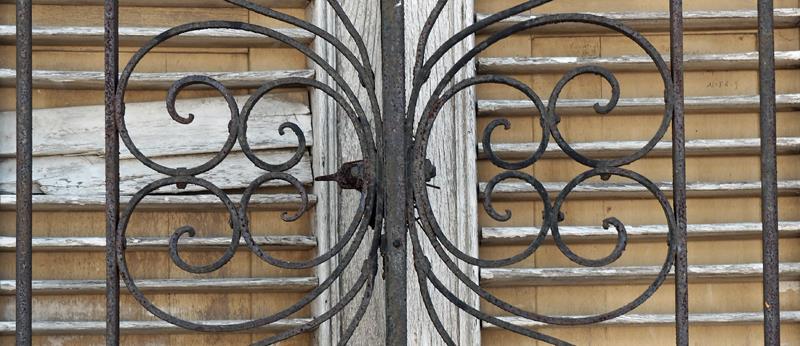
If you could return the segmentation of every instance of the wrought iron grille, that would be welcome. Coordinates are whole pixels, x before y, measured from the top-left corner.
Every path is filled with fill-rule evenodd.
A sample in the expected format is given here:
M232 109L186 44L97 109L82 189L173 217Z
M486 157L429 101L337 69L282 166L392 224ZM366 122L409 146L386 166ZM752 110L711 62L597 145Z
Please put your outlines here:
M358 248L368 247L369 255L355 284L330 309L300 326L257 342L268 345L317 327L351 303L358 306L355 316L343 333L341 343L347 343L370 302L380 256L384 258L387 301L387 345L406 345L406 244L410 240L414 266L426 308L436 330L447 344L454 344L431 302L431 288L475 318L528 337L554 344L568 344L563 340L498 319L463 301L431 271L430 260L420 245L424 236L452 273L484 301L516 316L547 324L574 325L597 323L623 315L644 303L667 279L671 269L675 272L676 332L678 345L688 345L688 298L686 232L686 200L683 83L683 17L681 0L670 0L671 47L669 64L644 36L619 21L590 14L570 13L543 15L516 23L488 36L455 62L441 80L429 80L433 66L455 45L488 26L551 1L531 0L468 25L429 54L426 50L429 35L447 1L439 0L429 16L417 42L411 89L406 90L403 1L381 0L382 90L376 90L375 76L364 41L337 0L326 0L355 43L355 52L328 32L308 22L245 0L225 0L232 4L303 29L332 45L357 72L361 86L348 85L333 65L296 39L260 25L230 21L205 21L176 26L147 41L119 73L118 1L106 0L105 5L106 206L107 220L107 343L119 344L119 279L143 307L162 320L192 331L219 332L246 330L274 323L302 309L329 287L351 263ZM195 185L218 197L230 216L231 242L222 256L209 265L189 265L181 256L177 244L183 235L194 236L195 230L189 225L174 230L169 242L169 254L174 264L189 273L213 273L231 260L243 237L245 246L262 261L279 268L312 268L338 255L339 261L329 277L291 306L275 314L236 324L200 324L176 317L158 307L142 293L128 268L126 253L126 230L130 217L141 200L161 187ZM602 259L588 259L573 252L560 236L561 207L576 186L597 175L605 181L614 176L628 178L643 186L660 205L670 232L665 240L668 251L658 275L638 297L612 311L585 317L550 316L518 308L488 292L464 273L452 258L480 268L506 267L531 256L550 234L562 254L578 265L597 268L615 262L624 252L628 238L624 224L614 216L601 221L604 228L614 227L618 235L613 251ZM484 50L516 32L566 22L591 24L613 30L640 46L651 59L664 84L664 114L660 125L647 144L627 156L611 159L593 159L578 152L560 133L558 103L563 88L581 74L598 75L611 86L612 94L607 103L593 105L597 114L612 113L620 97L619 83L612 72L600 66L582 66L565 73L549 96L547 103L525 83L507 76L489 74L455 81L456 74ZM265 36L298 50L330 75L336 85L327 85L311 78L291 77L263 83L241 108L225 86L210 76L190 75L173 82L166 99L170 118L181 124L191 123L195 116L176 112L175 100L184 88L201 83L218 91L226 100L231 114L224 146L208 161L195 167L167 167L155 162L139 150L126 129L125 92L135 67L152 50L172 37L203 29L231 29ZM512 162L501 158L492 151L492 133L498 126L509 127L508 119L493 120L483 131L482 143L491 163L505 171L492 178L486 187L483 207L494 220L509 220L510 211L498 212L493 205L492 192L499 182L517 178L531 185L544 203L544 221L538 234L522 252L503 259L488 260L474 257L457 248L442 232L429 199L427 182L437 173L427 156L429 139L440 108L457 93L480 84L502 84L522 92L535 106L543 134L536 150L527 159ZM345 112L356 133L363 160L345 164L337 174L316 178L360 191L359 208L340 242L311 260L294 262L275 258L253 241L247 212L251 196L268 181L281 180L294 188L302 202L297 212L282 214L283 222L296 221L308 208L308 194L303 183L287 172L304 157L305 138L298 125L287 121L277 129L282 135L289 129L300 142L292 158L279 164L264 162L250 148L247 135L249 113L261 98L277 88L288 86L312 87L330 96ZM765 345L779 345L777 201L774 57L772 1L759 0L759 44L764 313ZM31 0L17 0L17 270L16 330L18 346L31 344L32 107ZM233 201L225 191L196 175L214 169L231 151L235 143L263 173L248 186L239 201ZM588 169L571 180L553 199L539 179L522 171L538 162L551 139L572 159ZM673 185L672 204L658 186L639 173L623 167L646 156L671 128ZM167 176L144 187L120 208L119 141L144 165ZM421 88L428 82L436 87L428 99L421 99ZM366 90L367 99L357 98L354 88ZM368 231L376 234L371 244L363 244ZM424 105L424 111L418 114L417 105ZM354 302L362 290L361 301Z

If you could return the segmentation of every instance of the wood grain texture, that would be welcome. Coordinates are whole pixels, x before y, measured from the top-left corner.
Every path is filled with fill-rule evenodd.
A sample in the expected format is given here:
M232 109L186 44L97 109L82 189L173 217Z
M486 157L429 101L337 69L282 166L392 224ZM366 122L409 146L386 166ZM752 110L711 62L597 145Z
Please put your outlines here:
M688 182L686 188L688 197L731 197L754 196L760 195L760 182ZM653 196L646 188L638 184L616 183L583 183L574 188L570 194L570 198L607 198L611 197L640 198L648 198ZM526 182L510 181L500 183L495 186L492 199L497 200L528 200L534 197L535 191L533 187ZM778 194L782 196L800 195L800 181L792 180L778 181ZM567 183L557 182L543 182L545 189L551 193L558 193L565 187ZM673 185L669 182L656 182L659 188L666 196L671 196ZM485 189L485 183L480 183L481 195Z
M486 57L478 59L478 70L479 74L496 73L509 74L565 72L574 68L587 65L598 66L617 72L635 72L656 71L656 66L650 56L628 55L621 56L601 57L564 56L556 57ZM758 52L746 52L744 53L710 54L688 54L684 56L683 66L686 71L752 70L758 67ZM775 53L775 68L780 69L791 69L800 67L800 51L780 51ZM665 62L669 63L669 55L662 56Z
M162 43L159 47L173 47L244 48L253 47L270 48L287 47L283 43L269 37L249 32L230 29L207 29L184 33ZM103 27L69 26L33 27L33 44L38 45L65 46L90 46L103 44ZM152 38L169 29L158 27L119 27L120 46L142 46ZM308 44L313 40L314 35L302 29L274 29L277 31L304 44ZM9 45L15 41L15 25L0 25L0 44Z
M33 251L42 252L87 251L105 251L106 242L104 237L33 237ZM264 250L308 250L314 248L317 243L316 238L312 236L288 235L283 236L275 235L268 236L253 236L254 242ZM231 237L191 237L183 239L179 242L181 249L194 250L226 249L231 241ZM168 248L169 238L149 237L126 237L126 251L164 251ZM0 236L0 251L14 251L16 247L15 237ZM246 244L243 238L239 242L243 250Z
M132 73L127 86L128 90L140 90L169 89L178 80L189 75L201 75L213 78L230 89L257 88L269 81L292 77L313 78L313 70L276 70L270 71L218 72L144 72ZM100 71L71 71L33 70L33 82L35 88L60 89L85 89L104 90L104 73ZM0 69L0 86L11 87L15 85L16 73L14 69ZM198 87L188 87L197 89Z
M761 223L721 223L717 224L687 224L687 234L692 240L701 239L755 239L761 237ZM487 245L528 245L539 232L541 228L533 227L483 227L481 231L481 243ZM559 233L561 238L568 242L575 242L616 241L617 235L613 229L605 230L598 226L579 226L559 225ZM659 241L665 239L668 235L668 227L664 225L625 225L629 241ZM781 237L800 237L800 222L782 221L778 225Z
M70 335L105 334L105 321L33 321L33 335ZM122 334L193 334L197 332L184 329L166 322L158 320L159 321L120 321L120 330ZM243 331L238 333L265 332L276 332L298 327L311 320L307 318L293 318L281 320L252 330ZM0 335L8 335L15 333L15 322L0 321ZM206 320L194 322L202 322L208 324L233 324L246 322L241 320Z
M214 195L149 195L142 200L137 207L137 210L195 210L224 209L224 205ZM67 196L33 195L33 210L38 211L70 211L89 210L102 211L105 207L104 195L75 195ZM250 200L250 209L259 210L296 210L302 201L298 194L258 194L252 196ZM16 210L16 195L0 195L0 210ZM121 207L125 207L131 196L121 196ZM316 196L308 195L309 206L313 206L316 201ZM228 195L233 202L241 199L241 195Z
M180 279L136 280L136 286L144 292L181 293L199 293L220 292L231 293L254 292L304 292L312 289L318 285L316 277L277 277L273 278L256 278ZM105 280L33 280L32 287L34 294L46 295L87 294L99 294L105 292ZM0 280L0 295L13 295L16 291L16 282L12 280ZM122 290L123 294L130 291ZM125 286L124 281L120 286Z
M171 119L164 101L156 102L127 103L125 121L132 140L142 153L155 157L218 152L227 138L230 111L223 97L177 100L175 106L180 115L195 114L195 119L190 125L181 125ZM66 155L70 156L83 155L102 156L104 148L103 136L87 134L103 134L103 106L82 106L34 110L33 127L37 129L34 134L33 143L34 156ZM258 150L265 149L296 148L298 144L297 137L290 131L283 136L278 133L279 126L288 121L298 125L306 138L306 144L310 146L314 142L308 105L285 95L266 95L253 107L248 122L248 141L252 149ZM15 151L14 112L0 112L0 158L13 158ZM122 143L120 157L124 159L133 157ZM243 106L248 96L234 97L239 107ZM234 150L240 150L237 143Z
M689 314L689 320L691 324L754 324L763 322L763 313L759 312L743 312L741 313L693 313ZM674 314L630 314L599 323L601 325L632 325L630 326L643 325L675 324ZM531 328L538 327L560 327L555 325L548 325L538 322L516 317L500 317L500 319L518 326ZM781 321L788 323L796 323L800 322L800 311L783 311L781 314ZM495 328L497 327L488 323L483 323L482 328Z
M741 155L760 155L760 139L745 138L737 139L686 140L686 156L718 156ZM594 158L613 158L632 154L646 145L647 141L603 141L596 142L570 143L572 148L584 155ZM501 158L522 159L530 157L538 147L540 143L499 143L492 145L492 151ZM777 151L779 155L800 153L800 138L789 138L783 137L777 139ZM648 153L646 157L671 157L672 153L671 149L672 145L671 141L661 141ZM548 144L543 157L557 157L562 158L566 156L557 143L551 141ZM478 143L479 158L486 158L487 156L482 143Z
M590 268L586 267L566 268L485 268L481 270L481 286L488 287L531 286L542 286L546 285L559 286L613 284L625 284L648 283L652 282L661 270L661 266L625 266L623 267L608 267ZM697 265L690 265L688 269L689 278L695 283L704 282L742 282L756 280L760 280L763 268L761 262L751 264ZM800 263L794 263L782 262L780 266L780 279L786 281L794 281L800 278ZM674 269L669 273L674 274Z
M758 111L758 96L686 96L685 101L685 108L687 113L702 113L725 112L737 113ZM532 102L527 100L478 100L478 116L491 116L495 115L512 116L539 114ZM646 114L664 112L664 98L621 98L614 109L607 116L630 114ZM605 99L563 99L558 102L557 110L559 115L579 115L594 114L593 106L598 103L604 105L609 101ZM776 106L778 111L794 111L800 109L800 94L778 94L776 98ZM547 106L548 102L543 100L544 105Z
M688 31L697 30L728 30L755 29L757 25L757 10L726 10L708 11L696 10L694 11L684 11L684 29ZM664 32L669 30L669 12L662 12L634 11L630 12L587 12L595 15L617 20L638 31L647 32ZM550 34L557 33L561 34L570 33L593 32L610 33L595 26L583 24L567 23L568 24L547 26L528 31L522 33L529 33L533 32ZM783 28L796 27L800 21L800 9L794 8L775 8L774 13L774 22L775 28ZM537 17L531 16L518 15L484 29L480 33L487 33L499 31L510 26ZM487 14L476 14L478 21L488 16Z
M474 186L477 182L475 148L476 139L475 130L476 126L474 102L475 88L467 88L443 105L434 124L428 146L427 157L436 167L437 175L430 183L440 189L429 189L430 202L435 216L442 231L452 244L466 254L478 257L477 196ZM414 258L408 245L408 316L409 344L422 345L439 345L444 344L426 313L414 267ZM480 345L479 321L457 307L429 285L431 299L444 328L457 345ZM473 23L473 2L469 0L457 0L446 4L431 31L426 52L426 58L452 36ZM414 64L414 54L425 22L436 2L423 0L404 1L406 12L406 60L407 90L411 90ZM431 259L431 269L439 279L456 296L472 307L479 308L480 299L447 268L420 229L417 229L426 256ZM431 72L429 80L422 88L414 117L420 120L430 94L452 65L474 46L474 37L468 37L450 48ZM470 62L456 74L450 86L476 75L474 62ZM471 281L478 282L478 271L476 267L456 260L456 265Z

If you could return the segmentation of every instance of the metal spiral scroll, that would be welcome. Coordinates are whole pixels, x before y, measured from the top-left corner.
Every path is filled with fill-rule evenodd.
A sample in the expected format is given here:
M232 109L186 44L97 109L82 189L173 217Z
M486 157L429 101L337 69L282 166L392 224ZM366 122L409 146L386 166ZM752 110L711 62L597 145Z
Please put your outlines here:
M146 166L167 176L147 185L135 193L120 216L116 237L115 249L121 276L132 295L147 310L164 321L193 331L220 332L242 331L274 323L299 311L331 286L349 265L364 239L371 219L376 219L374 233L381 234L381 204L376 201L376 158L381 147L380 134L373 134L364 106L334 67L305 45L277 31L254 24L230 21L205 21L176 26L151 39L131 58L121 75L115 97L116 121L120 138L132 155ZM312 268L337 256L339 262L328 277L290 307L270 315L235 324L201 324L174 316L158 307L142 293L128 268L125 243L127 226L138 204L149 195L164 187L173 185L182 188L194 184L217 197L230 216L231 241L222 256L209 264L195 265L185 262L177 248L182 236L195 236L195 229L187 225L175 229L169 240L169 254L174 264L187 272L197 274L213 272L228 264L235 254L242 236L248 249L260 259L270 265L286 269ZM192 85L201 84L215 89L227 102L230 114L217 116L229 116L228 135L222 147L209 161L193 167L166 167L154 161L139 150L130 136L126 127L125 94L128 82L137 65L148 52L162 43L181 34L204 29L230 29L258 34L278 41L299 51L325 71L336 82L333 87L309 78L285 78L267 82L255 91L240 109L230 91L219 81L205 75L191 75L174 82L166 98L168 115L179 124L191 124L195 118L193 114L179 114L175 107L175 101L182 90ZM285 172L295 166L305 154L305 137L297 124L288 121L275 130L285 136L290 130L299 142L292 158L282 163L264 162L249 146L247 135L249 114L262 97L279 87L301 87L317 89L332 98L345 112L356 132L363 160L363 171L360 204L347 230L329 250L308 261L294 262L275 258L254 242L248 219L249 200L259 187L273 180L283 181L295 189L301 200L300 207L293 213L284 212L280 218L285 222L292 222L301 217L309 208L308 194L304 185L292 175ZM243 0L228 0L233 4L306 30L331 44L357 71L361 84L368 94L368 109L375 113L379 112L372 71L363 41L337 2L333 0L328 1L356 44L358 56L332 35L305 21ZM353 301L362 289L363 294L356 313L342 337L341 343L347 343L371 298L377 267L379 236L374 236L366 259L361 267L361 275L353 285L331 308L302 325L260 341L255 344L271 344L309 330L328 320ZM237 142L247 158L265 172L249 184L239 201L233 201L225 191L197 175L212 170L228 156ZM379 126L381 117L376 115L372 118Z
M676 227L672 209L664 193L649 179L633 171L621 167L646 156L664 136L671 123L674 97L669 69L659 53L641 34L615 20L588 14L564 13L539 16L516 24L492 34L460 58L436 84L417 125L414 144L413 181L415 205L420 227L440 259L459 280L487 302L513 315L539 322L556 325L583 325L610 320L629 312L647 300L664 282L673 264L676 247L672 238ZM561 253L575 263L586 267L601 267L612 263L622 256L627 243L627 235L623 221L612 216L601 221L605 229L613 226L617 233L617 244L608 256L598 259L589 259L574 253L560 236L558 225L562 218L562 206L574 188L588 179L597 176L604 180L617 176L632 180L645 187L659 203L664 213L669 232L666 240L667 254L659 273L648 287L635 299L613 310L592 316L572 317L550 316L518 308L500 299L481 287L461 270L451 257L481 268L493 268L511 265L531 257L551 232L554 241ZM561 90L578 75L591 74L600 76L611 86L612 94L606 105L594 104L594 111L600 115L613 112L620 95L619 83L611 72L599 66L578 67L566 73L553 89L546 106L538 95L527 85L510 77L498 75L483 75L457 82L453 80L459 70L471 63L478 54L497 42L515 33L533 28L567 22L590 24L608 28L625 36L637 44L649 55L663 79L665 108L662 121L652 137L642 148L627 156L604 160L590 158L576 151L563 137L558 127L560 120L557 106ZM483 206L487 213L497 221L508 221L512 216L510 211L498 212L492 204L492 191L497 184L509 179L523 180L532 186L544 205L544 219L538 234L521 253L502 259L490 260L473 257L459 249L445 236L432 210L425 178L425 161L431 130L443 105L460 91L479 84L502 84L520 91L534 104L540 120L542 135L538 147L529 158L519 161L507 161L497 156L492 150L491 135L497 127L511 128L508 119L501 119L490 122L483 132L482 142L488 158L495 166L508 170L497 175L488 182L484 194ZM485 313L463 301L444 285L431 270L430 260L423 251L419 233L412 223L410 232L416 269L425 306L437 331L448 344L455 344L443 326L431 302L428 283L459 308L481 320L529 337L554 344L569 344L564 341L545 334L509 323ZM459 32L439 47L426 60L425 47L429 31L436 21L447 0L438 2L428 19L417 49L415 74L408 114L414 114L422 86L428 81L431 70L448 50L465 38L490 25L545 3L550 0L529 1L481 20ZM535 164L545 152L551 136L566 155L589 168L571 180L553 200L543 184L535 177L520 171Z

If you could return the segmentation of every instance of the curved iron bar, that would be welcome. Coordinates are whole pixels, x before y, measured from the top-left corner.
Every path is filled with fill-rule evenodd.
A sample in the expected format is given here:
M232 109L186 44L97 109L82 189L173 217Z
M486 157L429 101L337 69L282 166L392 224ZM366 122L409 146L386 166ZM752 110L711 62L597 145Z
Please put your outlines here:
M413 179L415 206L419 216L419 224L439 257L459 280L486 301L511 314L543 323L559 325L575 325L595 323L615 318L629 312L647 300L664 283L673 265L676 248L672 238L676 228L671 206L662 191L648 179L635 172L620 168L645 156L665 134L671 122L674 98L669 69L656 49L639 33L614 20L587 14L566 13L540 16L511 26L491 35L460 58L439 81L432 93L417 125L414 144ZM533 177L517 171L507 171L499 174L489 181L484 192L484 207L492 218L506 222L511 216L510 210L501 215L492 206L491 197L495 185L506 179L515 178L524 180L533 186L545 205L544 220L539 234L522 253L501 260L486 260L469 256L453 245L442 231L433 213L424 176L427 147L433 125L443 105L456 93L470 86L483 83L497 83L509 86L523 92L534 104L539 113L544 135L537 150L527 159L516 162L508 162L496 156L491 147L491 135L494 129L502 124L507 130L511 126L507 119L494 120L485 128L482 140L484 149L490 161L498 167L517 170L531 166L540 158L547 146L547 138L552 135L561 149L572 159L592 168L571 180L550 206L547 190ZM607 180L613 175L628 178L645 187L659 203L665 215L669 229L667 240L667 255L660 271L644 292L626 304L610 311L590 316L574 317L549 316L520 309L498 298L482 288L462 271L450 256L479 267L502 266L517 262L533 254L546 236L548 230L552 230L555 243L563 254L572 261L583 266L596 267L608 265L622 256L628 241L624 225L619 219L612 217L603 220L603 227L607 229L613 225L617 232L617 243L609 255L600 259L587 259L576 254L565 244L558 231L558 224L563 217L561 207L571 191L579 184L595 175ZM610 113L615 107L619 98L619 84L612 72L597 66L580 67L567 72L554 89L546 108L532 90L521 82L502 76L490 75L470 78L445 91L457 73L481 52L497 42L519 31L564 22L574 22L598 25L622 34L636 43L647 53L657 67L665 86L665 109L661 124L655 134L644 147L625 157L607 160L593 160L575 151L563 137L558 129L559 119L556 111L558 98L565 85L578 76L586 73L599 75L611 85L612 95L606 105L595 104L594 109L599 114ZM523 335L556 344L565 342L500 320L470 306L450 292L429 269L430 263L420 246L414 225L410 234L414 248L415 263L418 275L425 275L439 292L461 309L482 320ZM469 35L487 26L545 2L532 1L496 14L472 25L442 44L427 61L415 70L411 102L408 107L411 120L419 91L426 82L433 67L449 49ZM418 63L424 59L425 43L419 41L416 58ZM431 305L425 304L428 313L435 322L439 319ZM420 278L422 300L429 297L426 285ZM437 330L446 341L450 336L437 325ZM436 22L430 16L426 25ZM427 41L427 34L422 34L423 39ZM437 15L441 8L437 2Z

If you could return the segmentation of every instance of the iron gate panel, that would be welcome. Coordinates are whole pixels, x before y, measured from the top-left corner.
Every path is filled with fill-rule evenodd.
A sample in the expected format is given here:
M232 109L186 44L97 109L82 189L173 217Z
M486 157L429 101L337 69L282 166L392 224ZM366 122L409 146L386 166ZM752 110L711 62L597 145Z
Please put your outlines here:
M586 13L545 14L515 23L488 36L455 62L441 80L430 80L431 70L452 47L484 28L551 1L532 0L497 13L468 26L427 54L428 37L448 1L440 0L429 15L417 43L411 89L406 90L404 10L402 0L382 0L382 103L378 101L374 72L364 41L337 0L326 0L355 43L355 52L334 36L309 22L244 0L225 0L239 7L304 29L333 46L356 70L361 86L348 85L335 67L304 44L280 32L259 25L230 21L195 22L174 27L146 42L119 73L118 0L106 0L105 5L105 79L107 259L107 344L119 344L119 286L120 278L139 303L156 317L188 330L211 332L241 331L271 324L302 309L326 290L350 265L359 247L370 247L357 282L328 310L304 324L256 343L271 344L317 327L351 303L358 304L357 313L342 335L341 343L348 342L370 301L380 255L384 259L386 285L387 345L406 345L406 244L410 240L415 269L426 308L436 330L446 343L454 344L431 302L430 286L463 311L480 320L529 337L554 344L568 344L563 340L506 322L469 305L448 289L432 271L429 257L422 249L422 235L432 244L437 256L461 282L490 304L516 316L552 325L578 325L602 322L626 314L647 300L667 279L671 269L675 271L676 339L679 345L688 345L688 306L683 66L683 23L682 0L670 0L670 65L644 36L619 21ZM193 184L218 197L230 216L231 242L223 255L212 263L200 266L185 262L177 248L182 235L195 236L191 225L175 229L168 244L171 261L186 272L198 274L216 271L230 261L243 237L247 248L263 262L283 269L313 268L339 255L339 262L329 277L293 305L277 313L237 324L200 324L176 317L156 306L139 289L128 268L126 256L126 226L138 203L159 188L175 185L179 190ZM604 259L589 259L576 254L561 238L557 225L563 220L562 206L575 187L594 176L608 181L613 175L632 180L644 187L660 205L670 232L665 240L668 252L658 275L637 298L611 311L591 316L575 317L549 316L518 308L496 297L467 276L450 256L479 268L494 268L512 265L534 254L550 232L560 252L577 265L598 268L612 263L624 253L628 238L624 223L613 216L602 220L603 227L617 230L616 246ZM301 52L331 76L336 85L326 85L312 78L291 77L263 83L241 108L224 85L210 76L190 75L173 82L166 99L169 117L183 125L194 120L193 114L181 115L175 109L175 100L184 88L200 84L216 89L226 100L230 111L227 141L211 160L195 167L165 167L143 154L129 135L125 120L125 91L134 69L147 52L174 36L205 29L230 29L269 37ZM612 94L606 104L594 104L596 114L612 113L620 97L620 85L611 70L590 64L567 71L545 101L525 83L504 75L485 75L454 81L456 73L470 64L479 53L516 32L559 23L582 23L607 28L630 39L647 53L664 83L664 114L659 128L643 147L624 157L597 160L580 154L560 133L557 102L564 87L579 75L597 75L611 86ZM483 207L494 220L505 221L511 218L510 211L498 212L493 205L492 192L499 183L512 178L529 183L544 203L544 219L537 237L521 252L503 259L489 260L471 256L456 247L441 231L428 196L429 181L437 172L426 156L431 133L440 109L460 91L482 84L501 84L522 92L535 106L543 133L534 154L520 162L502 159L492 151L492 133L499 127L510 128L508 119L493 120L483 131L481 141L491 163L504 171L492 178L486 186ZM247 212L251 196L268 181L281 180L294 188L302 202L295 214L283 213L284 222L295 221L309 209L307 188L287 171L305 156L305 137L296 123L286 122L277 129L282 136L289 129L299 141L293 157L279 164L265 162L250 148L247 137L249 113L262 97L279 87L298 86L316 89L330 96L345 112L357 135L363 160L344 164L338 173L316 178L360 191L359 208L343 237L328 250L308 261L286 261L271 256L252 239ZM18 346L31 344L32 126L32 0L17 0L17 313L16 329ZM759 0L759 59L761 106L761 138L764 314L765 344L778 346L780 334L778 283L777 197L773 17L772 0ZM238 202L208 180L196 177L221 163L236 144L263 173L249 185ZM550 193L537 178L521 171L539 161L552 138L565 155L588 169L571 180L551 202ZM671 128L672 139L673 204L659 187L640 173L622 167L645 157ZM135 158L151 169L168 176L144 186L121 210L119 186L119 139ZM423 100L420 92L426 83L434 83L435 90ZM367 91L367 102L356 97L353 86ZM369 245L362 242L369 231L375 235ZM360 302L352 303L363 288Z

